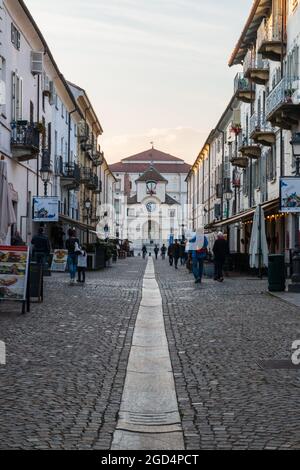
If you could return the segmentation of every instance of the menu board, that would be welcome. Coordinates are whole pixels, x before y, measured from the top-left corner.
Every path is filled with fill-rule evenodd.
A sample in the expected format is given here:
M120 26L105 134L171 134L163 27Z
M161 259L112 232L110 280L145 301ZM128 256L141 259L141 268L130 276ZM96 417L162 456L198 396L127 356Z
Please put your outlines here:
M29 248L25 246L23 247L0 246L0 300L4 300L25 301L26 299L27 282L28 276L29 254Z
M56 272L65 272L67 264L68 256L68 250L58 249L53 251L55 252L54 253L51 267L51 271Z

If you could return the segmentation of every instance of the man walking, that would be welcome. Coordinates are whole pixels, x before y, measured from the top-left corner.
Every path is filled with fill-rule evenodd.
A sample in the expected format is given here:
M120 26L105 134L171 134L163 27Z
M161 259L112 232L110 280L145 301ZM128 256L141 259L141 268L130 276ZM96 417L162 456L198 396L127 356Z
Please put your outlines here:
M164 243L161 249L161 254L162 260L165 260L167 249L165 245Z
M174 245L173 243L169 245L168 250L168 254L169 262L170 266L173 266L174 258Z
M175 239L174 249L173 247L173 252L175 267L176 271L178 268L178 263L180 256L180 246L177 239L176 241Z
M46 262L51 250L50 249L50 243L48 238L44 233L44 228L40 227L37 235L34 236L31 242L33 246L33 250L32 251L33 257L38 264L46 265L45 264Z
M226 257L229 253L228 243L225 239L224 235L221 231L220 233L219 231L217 240L215 242L213 249L214 256L215 272L214 280L221 282L225 281L224 280L223 272L223 268L226 258Z
M158 245L155 245L154 251L156 260L158 259L159 250Z
M145 259L146 258L147 250L146 246L144 245L143 244L142 251L143 255L143 259Z
M204 235L202 236L197 235L198 242L197 242L199 248L195 250L192 251L192 259L193 263L192 264L193 268L192 268L195 279L195 284L200 284L202 281L204 262L205 259L207 255L208 240Z

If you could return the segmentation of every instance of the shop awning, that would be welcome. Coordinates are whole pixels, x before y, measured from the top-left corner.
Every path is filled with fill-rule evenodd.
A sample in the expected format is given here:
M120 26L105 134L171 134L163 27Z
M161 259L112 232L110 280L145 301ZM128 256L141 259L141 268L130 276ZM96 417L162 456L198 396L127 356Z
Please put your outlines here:
M63 215L59 215L59 217L60 221L65 222L72 226L79 228L77 229L86 230L91 230L91 231L95 230L95 226L88 225L84 223L77 221L67 216Z
M238 214L232 217L218 222L214 224L214 228L220 228L226 226L231 225L238 222L250 219L252 218L255 212L256 207L254 207ZM279 207L279 198L277 198L270 201L265 202L260 206L264 209L265 213L274 210L278 211Z

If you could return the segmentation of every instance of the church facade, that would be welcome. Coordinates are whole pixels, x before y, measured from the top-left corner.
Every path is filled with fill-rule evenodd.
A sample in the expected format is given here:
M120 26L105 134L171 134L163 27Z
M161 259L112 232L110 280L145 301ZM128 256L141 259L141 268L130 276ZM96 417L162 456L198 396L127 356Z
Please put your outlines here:
M187 184L185 180L190 169L190 165L186 164L183 160L152 148L137 155L124 159L120 162L109 166L117 181L115 198L116 202L115 209L116 229L116 235L123 239L129 239L132 243L135 252L140 252L144 244L150 253L157 244L160 248L163 244L168 244L170 237L181 239L187 226L187 212L186 208L187 198Z

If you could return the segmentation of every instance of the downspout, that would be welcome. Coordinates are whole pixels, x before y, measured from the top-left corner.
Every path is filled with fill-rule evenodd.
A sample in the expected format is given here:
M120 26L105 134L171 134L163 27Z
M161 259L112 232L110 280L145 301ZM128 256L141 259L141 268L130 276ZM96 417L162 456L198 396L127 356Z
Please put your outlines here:
M221 131L219 128L216 130L222 134L222 171L221 198L221 222L223 219L224 208L223 210L224 203L224 176L225 154L225 133L222 129Z
M68 131L68 166L70 169L71 159L71 115L77 111L76 107L73 111L69 112ZM68 200L68 216L70 216L70 190L68 187L68 192L67 196Z
M38 79L37 94L37 123L41 122L40 121L40 75L38 75ZM37 196L39 196L39 152L37 155Z

